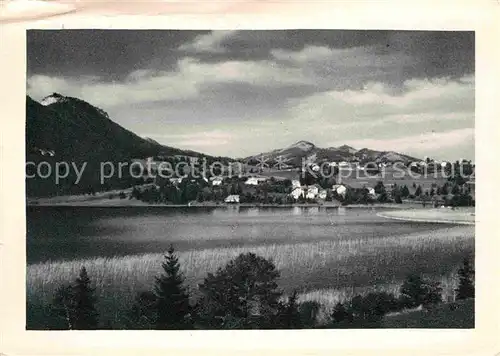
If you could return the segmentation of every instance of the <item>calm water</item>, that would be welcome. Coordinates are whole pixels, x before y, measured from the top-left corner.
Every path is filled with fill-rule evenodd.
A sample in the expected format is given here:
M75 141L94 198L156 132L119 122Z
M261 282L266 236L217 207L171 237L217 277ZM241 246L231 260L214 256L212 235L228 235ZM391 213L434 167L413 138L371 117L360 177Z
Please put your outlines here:
M114 256L152 252L164 252L172 242L178 251L219 247L242 246L268 244L286 244L348 237L369 239L442 228L440 224L412 223L390 220L376 216L376 211L372 209L298 208L197 208L133 207L121 208L71 207L27 207L27 264L50 260L65 260L78 258Z

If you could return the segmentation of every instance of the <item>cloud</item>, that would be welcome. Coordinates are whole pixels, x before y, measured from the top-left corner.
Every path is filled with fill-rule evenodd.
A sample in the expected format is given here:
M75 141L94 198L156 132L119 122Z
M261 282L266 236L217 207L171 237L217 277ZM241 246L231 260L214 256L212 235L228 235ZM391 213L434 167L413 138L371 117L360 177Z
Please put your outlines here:
M214 130L210 131L207 131L191 133L173 134L160 134L154 133L144 134L141 136L157 139L162 139L179 148L191 149L203 151L210 148L222 145L226 145L232 143L234 136L233 134L219 130Z
M473 60L473 37L470 33L369 31L214 31L207 33L186 31L148 32L147 36L135 31L129 33L131 40L118 31L89 33L81 38L93 44L88 51L72 52L57 30L42 51L37 44L39 57L31 52L29 61L51 63L52 72L28 71L28 94L39 100L53 92L81 98L109 112L112 119L137 133L156 132L151 136L166 144L224 155L247 155L288 145L303 138L325 147L339 145L348 141L379 145L383 140L407 153L422 152L422 145L413 139L420 135L439 135L474 128L475 82ZM459 148L452 135L449 140L457 145L446 148L428 146L451 155L454 147ZM146 52L134 50L135 43ZM108 72L118 72L116 79ZM117 63L118 69L109 63L113 61ZM151 46L144 40L151 38ZM36 37L46 38L38 32Z
M293 51L281 49L275 49L270 51L273 57L279 60L286 61L297 64L309 64L307 63L329 60L335 56L334 50L324 46L305 46L302 50L298 51ZM349 50L336 50L335 52L340 52L342 53L349 52Z
M430 132L384 140L372 139L371 138L355 140L347 140L346 143L358 148L368 147L372 149L381 150L407 151L416 152L428 152L430 153L451 147L460 146L465 142L474 140L474 128L464 128L455 130L440 132Z
M280 110L263 116L254 111L254 116L242 121L231 120L218 123L200 122L196 125L185 127L180 123L171 127L181 134L182 139L166 136L164 143L181 144L199 149L206 147L209 152L222 155L228 152L240 152L239 156L246 156L268 150L287 146L298 140L309 140L322 147L338 146L347 143L358 148L366 147L384 150L393 150L415 155L427 154L439 158L439 152L445 152L447 156L440 158L453 159L453 148L460 150L462 146L468 148L461 151L461 155L473 155L474 135L474 90L471 77L465 77L458 80L447 79L435 80L412 80L404 83L405 91L394 93L391 88L381 83L371 83L361 90L331 91L288 100L288 104ZM216 129L220 136L207 137L203 132L212 132Z
M188 56L177 63L178 69L176 72L141 69L131 72L123 82L103 82L94 77L83 77L78 79L35 75L28 78L28 93L38 100L53 92L57 92L69 96L75 96L106 109L115 106L148 102L181 100L198 97L202 88L206 88L221 83L244 83L259 86L273 87L294 84L301 85L314 83L303 74L300 68L282 67L270 61L247 62L243 61L228 61L217 63L203 63Z
M439 120L440 116L449 117L453 113L466 113L472 118L474 114L474 85L469 76L461 80L453 80L445 78L437 79L412 79L403 83L403 93L394 92L392 87L382 83L371 82L367 84L360 90L335 90L317 93L305 98L300 98L290 102L291 115L298 121L305 120L310 120L324 121L330 124L338 124L356 122L378 121L399 115L408 117L412 116L419 117L434 115L435 120Z

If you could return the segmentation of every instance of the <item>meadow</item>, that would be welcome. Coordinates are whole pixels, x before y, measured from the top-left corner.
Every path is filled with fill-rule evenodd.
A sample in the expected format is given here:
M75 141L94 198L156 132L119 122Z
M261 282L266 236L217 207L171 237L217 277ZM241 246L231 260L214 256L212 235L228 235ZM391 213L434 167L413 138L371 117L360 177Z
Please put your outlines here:
M322 303L323 315L327 314L336 302L345 300L356 294L376 290L384 290L396 293L402 280L410 273L421 273L442 282L444 298L452 297L456 281L454 275L458 266L464 257L474 253L474 226L450 226L430 232L417 232L385 237L371 238L366 236L342 237L325 241L298 242L286 244L268 243L253 246L197 249L179 252L179 258L188 286L196 299L198 285L209 272L213 272L241 253L252 252L272 260L281 273L280 286L287 294L296 289L300 294L300 300L315 300ZM54 292L60 284L74 280L82 266L86 267L90 277L95 284L99 311L103 322L117 328L124 327L124 313L131 305L138 292L151 289L163 258L160 252L118 257L100 257L67 261L43 262L27 266L27 314L28 328L37 328L45 317Z

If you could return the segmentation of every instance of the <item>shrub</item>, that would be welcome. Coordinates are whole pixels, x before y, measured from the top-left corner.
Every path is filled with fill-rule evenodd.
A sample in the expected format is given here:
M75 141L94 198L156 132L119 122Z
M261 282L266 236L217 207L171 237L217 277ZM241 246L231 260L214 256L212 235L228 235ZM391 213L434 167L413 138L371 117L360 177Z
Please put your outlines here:
M53 327L59 329L66 329L70 330L73 329L74 321L74 306L73 301L72 288L70 284L66 284L58 287L55 293L51 309L52 314L58 319Z
M339 328L358 328L363 327L368 328L375 327L379 327L384 315L392 311L400 310L400 305L396 297L392 294L384 292L372 292L365 295L357 295L351 299L348 303L344 304L339 302L335 306L331 315L331 322L330 327Z
M457 289L455 289L456 295L456 299L461 299L474 298L475 294L474 280L474 276L475 272L468 259L464 259L462 267L458 270L459 282Z
M426 306L437 303L442 302L441 289L439 283L424 280L421 276L412 274L407 277L403 283L400 289L401 296L400 299L402 306L410 308L419 306L420 305Z
M347 309L343 303L338 302L335 306L332 312L331 317L332 321L337 323L347 321L352 321L352 315Z
M305 328L311 328L315 326L317 321L319 311L322 305L315 301L307 301L299 304L299 312L302 326Z
M157 307L158 298L153 292L149 291L143 291L138 294L132 307L128 314L128 328L133 329L153 329L156 327L158 318Z
M96 299L94 294L95 290L91 287L91 283L85 267L82 267L78 277L73 285L61 285L56 291L53 301L52 310L55 316L63 320L63 329L88 330L98 329L98 315L95 307Z
M380 319L386 314L399 308L399 303L394 295L384 292L371 292L364 296L356 296L351 301L349 309L353 316L353 319L370 320L372 321Z
M299 305L297 301L297 293L295 290L286 302L281 302L279 305L278 317L277 318L274 327L278 328L291 329L297 329L302 327L301 316L299 310Z
M268 328L274 326L279 310L279 300L281 293L277 288L277 280L279 273L272 262L252 253L245 253L230 261L225 267L221 268L214 274L210 273L199 286L202 297L197 306L197 312L198 322L207 328Z
M376 185L374 186L374 190L376 194L381 194L386 192L386 190L383 182L382 181L378 181Z

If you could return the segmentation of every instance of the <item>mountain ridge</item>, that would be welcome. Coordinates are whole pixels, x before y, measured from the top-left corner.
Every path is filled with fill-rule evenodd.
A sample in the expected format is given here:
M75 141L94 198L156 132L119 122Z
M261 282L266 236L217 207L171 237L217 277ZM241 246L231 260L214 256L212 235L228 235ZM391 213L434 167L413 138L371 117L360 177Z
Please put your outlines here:
M160 144L153 140L143 138L113 121L105 111L87 102L80 99L53 93L42 100L43 104L26 95L26 111L25 140L26 162L31 162L27 172L32 178L26 180L26 192L29 197L40 196L89 193L104 189L129 187L137 182L130 171L126 169L122 177L120 164L130 165L134 159L143 159L148 157L188 156L203 157L214 160L224 159L224 157L215 157L194 151L184 150ZM33 167L38 167L42 162L53 173L65 163L69 166L86 167L81 179L76 183L76 172L72 171L65 181L54 184L54 180L46 179L33 173ZM102 177L103 165L113 166L114 175L103 184ZM54 174L49 174L50 178L54 179Z
M392 151L380 151L367 148L357 149L345 144L337 147L332 147L322 148L309 141L301 140L291 145L281 149L276 149L243 158L243 161L251 162L263 157L269 160L286 159L291 165L300 165L303 159L312 158L318 161L345 161L372 162L401 162L408 163L412 161L421 161L409 155Z

